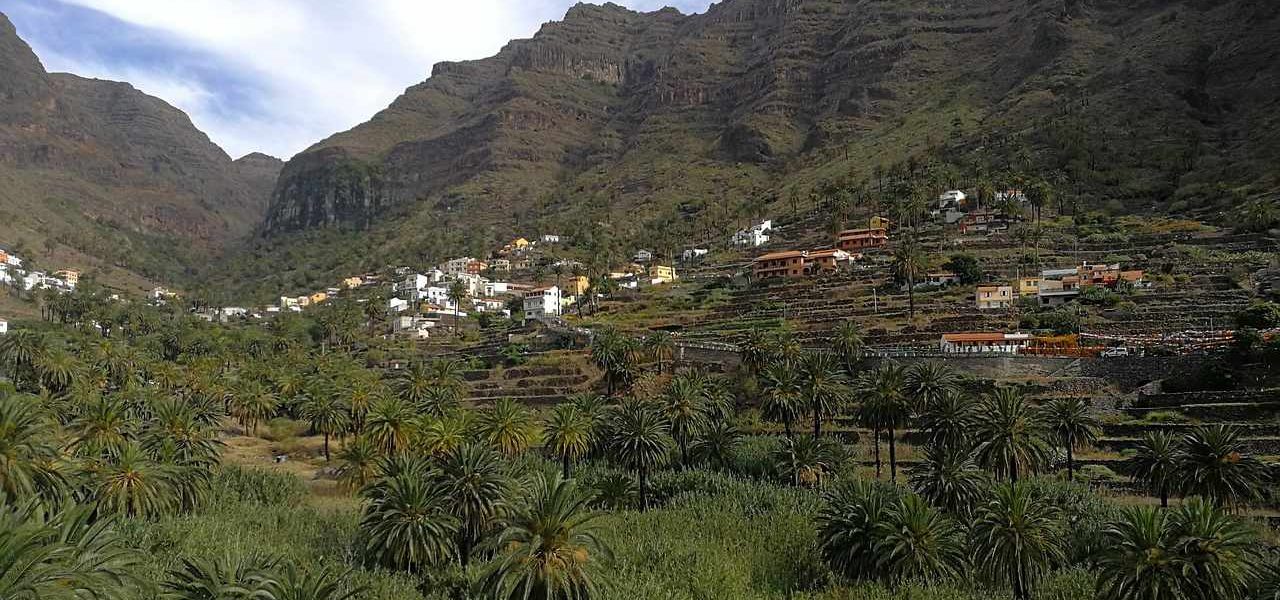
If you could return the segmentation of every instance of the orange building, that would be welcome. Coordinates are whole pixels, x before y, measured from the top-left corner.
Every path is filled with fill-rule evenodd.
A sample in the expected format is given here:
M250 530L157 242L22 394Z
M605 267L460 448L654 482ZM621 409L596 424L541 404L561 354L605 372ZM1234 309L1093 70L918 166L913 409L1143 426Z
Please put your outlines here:
M840 250L851 251L858 251L883 247L888 243L887 231L882 228L869 228L865 229L854 229L842 231L838 234L836 245Z
M804 265L805 261L805 253L801 251L782 251L759 256L753 262L753 275L756 280L775 278L799 278L805 275Z

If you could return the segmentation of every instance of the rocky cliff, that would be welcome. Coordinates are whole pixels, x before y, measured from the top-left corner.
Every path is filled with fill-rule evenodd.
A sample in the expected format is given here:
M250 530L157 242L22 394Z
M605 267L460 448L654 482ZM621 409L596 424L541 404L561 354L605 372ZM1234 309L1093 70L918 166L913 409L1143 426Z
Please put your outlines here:
M261 221L281 161L252 155L236 163L196 128L182 111L125 83L88 79L68 74L47 72L4 15L0 15L0 168L0 176L7 185L0 186L0 243L43 246L42 253L62 252L69 266L84 268L125 268L160 275L182 267L149 248L176 238L184 249L215 251L251 232Z
M1201 186L1219 182L1277 184L1277 92L1280 88L1280 9L1267 0L725 0L703 14L684 16L671 9L641 14L612 5L575 5L561 22L548 23L531 39L513 41L490 59L437 65L431 75L364 124L320 142L286 164L274 192L264 231L270 235L334 226L389 227L379 217L393 211L401 222L427 228L444 221L507 231L556 214L589 212L640 232L674 220L688 225L738 214L741 206L719 206L718 201L761 202L829 177L869 178L873 169L954 140L988 160L1065 174L1082 197L1095 201L1184 202Z

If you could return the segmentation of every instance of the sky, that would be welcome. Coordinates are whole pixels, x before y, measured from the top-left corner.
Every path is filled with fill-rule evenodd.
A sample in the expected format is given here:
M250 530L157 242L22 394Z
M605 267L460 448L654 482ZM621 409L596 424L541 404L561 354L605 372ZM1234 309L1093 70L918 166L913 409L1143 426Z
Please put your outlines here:
M425 80L436 62L475 59L493 55L509 40L530 37L544 22L561 19L573 0L0 0L0 11L6 14L49 71L127 82L182 109L196 125L235 158L256 150L285 159L327 136L366 121L408 87ZM647 11L670 5L686 13L704 12L712 0L614 0L633 9Z

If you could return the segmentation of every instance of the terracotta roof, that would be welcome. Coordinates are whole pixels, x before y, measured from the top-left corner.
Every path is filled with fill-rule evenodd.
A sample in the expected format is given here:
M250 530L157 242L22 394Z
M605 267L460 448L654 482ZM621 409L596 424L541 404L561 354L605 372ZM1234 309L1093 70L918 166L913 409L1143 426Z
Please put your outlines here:
M754 259L755 261L774 260L786 258L799 258L804 256L804 252L800 251L792 250L790 251L781 251L762 255Z
M811 251L807 254L806 258L818 258L834 256L838 254L848 254L843 251L836 249L824 249L822 250L817 250Z
M944 341L955 342L1001 342L1005 341L1005 334L996 332L978 332L976 333L949 333L941 335Z

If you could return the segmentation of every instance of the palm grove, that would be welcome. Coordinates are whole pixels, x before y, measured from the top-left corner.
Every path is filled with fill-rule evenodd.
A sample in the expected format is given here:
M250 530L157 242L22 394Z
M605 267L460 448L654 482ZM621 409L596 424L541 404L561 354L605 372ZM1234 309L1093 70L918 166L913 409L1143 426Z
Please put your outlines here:
M357 303L345 300L312 316L285 315L268 325L210 325L172 307L113 302L87 288L61 300L50 322L27 324L0 339L0 363L6 376L0 411L0 598L340 599L402 597L375 585L380 573L404 578L423 597L530 598L628 598L663 538L690 534L669 522L689 511L718 505L697 527L742 534L732 515L771 517L778 547L766 560L783 562L766 598L802 593L810 597L1272 598L1280 581L1264 528L1242 512L1262 501L1270 466L1245 451L1238 431L1223 425L1147 437L1131 460L1130 473L1159 504L1124 508L1076 483L1074 452L1100 435L1088 404L1068 397L1037 405L1012 386L977 395L974 381L934 363L874 364L863 356L862 335L852 323L840 325L824 348L806 349L787 331L750 333L737 370L722 376L678 365L671 335L596 331L589 355L604 376L607 395L585 394L540 413L510 400L477 407L467 405L462 362L423 359L393 371L379 367L388 350ZM323 458L343 488L360 500L353 534L322 562L255 552L157 558L146 533L160 524L212 514L231 497L261 496L293 484L222 463L227 432L254 435L280 418L300 422L323 441ZM848 442L823 427L851 420L870 433L870 469L861 468ZM654 575L689 597L716 597L694 589L729 588L727 582L697 582L675 572ZM923 459L904 470L898 444L909 436Z

